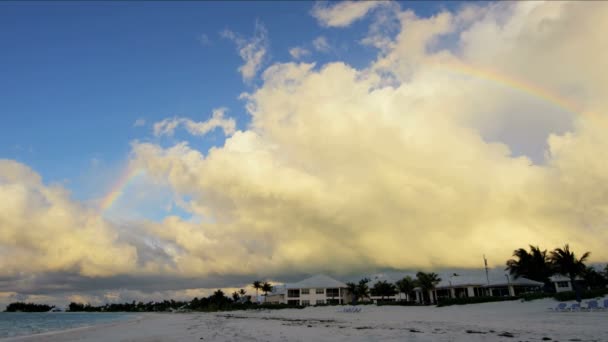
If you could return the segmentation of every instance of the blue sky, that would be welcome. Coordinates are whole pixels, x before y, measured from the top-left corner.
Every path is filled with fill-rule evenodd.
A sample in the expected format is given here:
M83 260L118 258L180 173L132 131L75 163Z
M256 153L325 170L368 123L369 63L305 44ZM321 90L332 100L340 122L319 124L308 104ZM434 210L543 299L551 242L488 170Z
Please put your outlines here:
M45 182L61 182L72 191L76 198L82 200L100 196L121 170L129 152L131 141L153 139L150 124L171 116L186 116L200 120L207 119L213 108L227 107L241 129L247 126L249 118L238 95L255 87L257 80L245 85L237 69L241 62L233 42L220 37L220 32L227 29L246 37L252 35L256 21L266 27L270 44L265 63L290 60L289 48L298 45L311 49L311 41L322 34L337 48L328 53L316 53L313 59L319 64L334 60L342 60L357 66L367 64L377 51L354 43L367 32L367 22L357 22L348 30L321 28L310 14L313 2L297 1L293 2L106 2L0 3L0 75L1 104L0 157L17 160L30 166L42 175ZM430 14L441 8L455 3L407 3L420 15ZM215 134L191 142L201 148L222 143L223 135ZM146 126L134 127L134 121L144 118Z

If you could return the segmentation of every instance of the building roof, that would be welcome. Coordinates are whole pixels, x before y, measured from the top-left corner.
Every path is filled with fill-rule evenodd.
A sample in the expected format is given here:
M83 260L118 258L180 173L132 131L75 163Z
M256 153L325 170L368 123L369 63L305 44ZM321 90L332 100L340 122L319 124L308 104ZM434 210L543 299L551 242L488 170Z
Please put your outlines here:
M319 274L296 283L285 284L287 289L315 288L344 288L348 287L344 283L322 274Z
M549 278L551 282L568 281L570 281L569 277L568 277L558 274L554 275L549 277Z
M570 281L570 278L567 276L559 274L556 274L550 277L549 278L551 282L555 282ZM581 280L584 279L579 276L576 276L575 280Z
M543 286L542 282L531 280L524 277L520 277L516 279L514 277L503 274L494 273L489 275L489 284L485 274L473 275L441 276L442 280L436 287L438 289L455 287L478 286L484 286L488 287L497 286L506 286L510 284L518 286Z
M285 294L287 286L287 284L282 284L280 285L274 285L272 291L268 294L271 295L276 295Z
M541 282L535 281L524 277L520 277L516 279L509 277L509 278L508 282L506 278L501 282L496 281L492 282L491 280L490 285L486 285L486 287L503 286L513 285L520 286L541 286L545 285Z
M369 288L373 288L375 284L382 281L386 281L387 283L396 284L395 280L388 275L386 274L377 274L367 278L371 281L367 284Z

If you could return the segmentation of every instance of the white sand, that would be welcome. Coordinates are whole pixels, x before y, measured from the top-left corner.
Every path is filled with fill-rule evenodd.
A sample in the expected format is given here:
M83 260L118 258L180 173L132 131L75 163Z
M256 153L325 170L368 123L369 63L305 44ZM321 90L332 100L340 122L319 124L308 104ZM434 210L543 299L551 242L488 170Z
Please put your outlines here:
M432 307L390 307L362 306L362 313L336 312L343 307L327 307L281 310L259 312L245 311L211 314L198 313L180 314L144 314L136 320L42 335L11 339L10 341L219 341L418 341L539 341L549 337L554 341L608 341L608 312L549 312L547 308L556 306L556 301L547 299L530 302L502 302L440 308ZM498 336L504 332L510 332L514 337Z

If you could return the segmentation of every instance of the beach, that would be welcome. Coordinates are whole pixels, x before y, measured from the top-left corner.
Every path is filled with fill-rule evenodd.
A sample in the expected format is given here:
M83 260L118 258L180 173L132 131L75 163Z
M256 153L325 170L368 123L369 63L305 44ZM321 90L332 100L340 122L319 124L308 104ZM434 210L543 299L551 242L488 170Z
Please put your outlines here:
M420 307L364 305L359 313L340 312L346 307L334 306L264 311L240 311L216 313L143 314L128 322L120 322L39 335L2 340L11 341L157 341L311 341L492 341L608 341L606 327L608 312L552 312L548 309L558 304L551 298L529 302L515 301L444 307Z

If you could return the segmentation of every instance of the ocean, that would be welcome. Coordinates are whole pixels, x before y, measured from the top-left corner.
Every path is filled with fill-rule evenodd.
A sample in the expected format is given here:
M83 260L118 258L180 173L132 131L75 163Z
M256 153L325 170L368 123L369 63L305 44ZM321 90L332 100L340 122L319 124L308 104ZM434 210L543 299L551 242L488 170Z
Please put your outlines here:
M126 313L12 313L0 312L0 339L3 338L42 333L107 323L124 320L128 320L134 318L138 314Z

